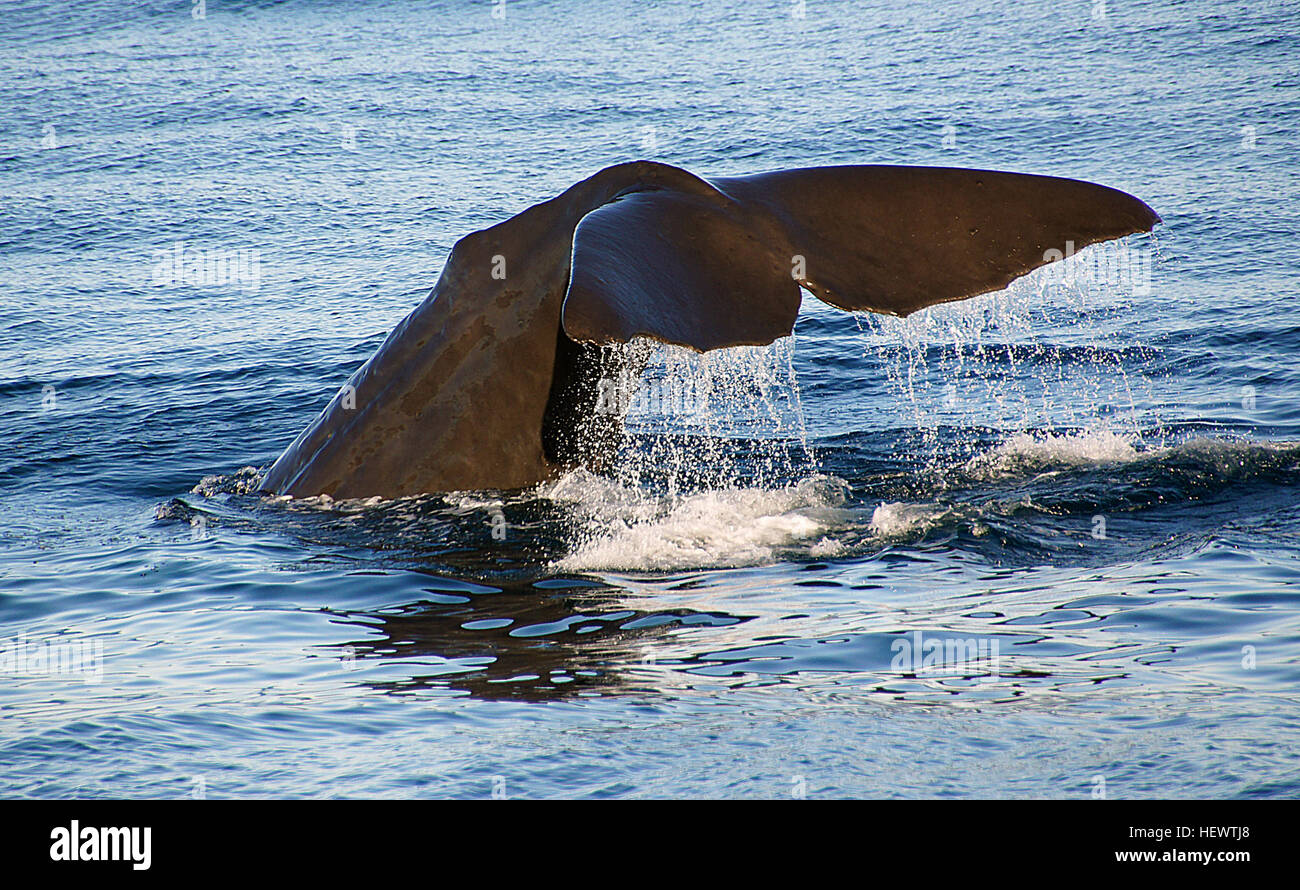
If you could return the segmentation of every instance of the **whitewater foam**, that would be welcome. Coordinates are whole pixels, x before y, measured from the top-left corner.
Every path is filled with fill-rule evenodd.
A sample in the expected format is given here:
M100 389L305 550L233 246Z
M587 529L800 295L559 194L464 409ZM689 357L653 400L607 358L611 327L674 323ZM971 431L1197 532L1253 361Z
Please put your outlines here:
M629 570L644 571L760 565L777 561L782 550L810 542L817 555L832 556L841 551L839 543L826 534L843 525L846 518L841 507L846 498L846 483L833 477L813 476L776 489L742 488L707 490L679 497L657 496L618 485L583 472L571 473L542 493L546 497L575 504L586 516L583 535L569 554L551 565L561 571Z
M878 538L889 540L913 537L935 526L952 513L951 508L938 505L897 502L883 502L873 510L868 530Z
M231 474L206 475L192 488L191 492L206 498L214 497L219 494L248 494L257 491L263 476L257 467L246 466Z
M1027 433L1014 434L992 450L971 458L964 466L965 472L977 479L991 479L1008 476L1027 475L1043 471L1106 464L1128 463L1163 449L1142 450L1140 441L1134 436L1127 436L1103 429L1058 434L1054 433L1035 435Z

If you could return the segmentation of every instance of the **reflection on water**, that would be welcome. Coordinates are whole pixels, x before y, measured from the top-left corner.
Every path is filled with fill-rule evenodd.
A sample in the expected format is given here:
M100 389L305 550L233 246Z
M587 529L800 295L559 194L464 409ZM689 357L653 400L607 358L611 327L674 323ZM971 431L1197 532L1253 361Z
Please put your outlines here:
M923 455L910 456L915 473L863 473L854 450L873 446L866 438L823 447L823 466L856 471L856 483L819 475L782 488L639 489L580 472L531 492L456 494L393 501L265 500L249 493L255 472L205 479L194 495L162 506L158 517L216 533L289 535L319 552L310 565L348 566L352 585L400 580L403 598L374 608L326 608L334 638L315 647L341 663L357 686L385 692L450 691L486 700L551 700L705 688L829 682L893 700L984 704L1093 688L1201 687L1224 682L1249 687L1299 675L1290 663L1243 670L1241 648L1270 627L1269 603L1284 603L1295 577L1269 575L1270 594L1227 592L1222 584L1170 568L1191 555L1202 565L1231 554L1210 542L1234 521L1265 528L1295 508L1284 492L1300 481L1300 447L1189 437L1181 444L1149 447L1107 432L1013 436L945 470ZM742 473L747 456L732 442L731 464ZM604 570L598 574L562 570L583 561ZM1213 607L1201 604L1206 582L1218 592ZM697 440L659 441L654 451Z
M584 580L556 578L530 583L495 588L470 583L456 589L431 589L429 599L371 613L335 614L337 623L367 631L367 636L332 646L345 659L360 658L359 669L367 667L365 659L388 659L400 664L400 679L364 680L371 688L398 694L432 686L462 691L486 699L506 698L535 700L652 689L643 674L656 663L656 644L681 627L722 627L746 620L739 617L686 610L641 611L619 607L619 590Z

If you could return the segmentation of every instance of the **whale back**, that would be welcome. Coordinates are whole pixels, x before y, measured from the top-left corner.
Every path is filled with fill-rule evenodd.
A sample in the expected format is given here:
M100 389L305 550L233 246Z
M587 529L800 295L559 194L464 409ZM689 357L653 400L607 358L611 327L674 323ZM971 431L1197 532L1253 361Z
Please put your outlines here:
M669 166L641 162L608 168L557 196L455 243L438 280L425 300L392 331L375 353L274 463L260 483L264 491L297 496L397 497L437 491L516 488L534 484L551 474L558 455L567 463L581 458L579 445L561 438L559 418L574 417L595 389L581 384L592 368L590 350L560 335L560 314L568 280L573 230L582 217L626 189L645 186L693 189L707 187L693 175ZM555 443L544 442L543 426L557 430ZM555 378L559 350L564 381Z

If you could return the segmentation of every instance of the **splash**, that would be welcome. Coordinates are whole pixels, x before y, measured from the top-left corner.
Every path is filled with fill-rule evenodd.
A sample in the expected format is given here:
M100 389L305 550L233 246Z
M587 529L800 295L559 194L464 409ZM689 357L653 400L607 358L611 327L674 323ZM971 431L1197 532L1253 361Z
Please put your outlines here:
M882 502L872 513L869 525L869 532L878 539L884 541L909 540L920 536L940 524L953 514L953 509L944 505L895 502Z
M991 450L978 455L966 462L963 468L974 479L994 479L1007 476L1021 476L1045 470L1082 467L1106 464L1124 464L1136 460L1144 454L1162 450L1146 451L1137 437L1130 434L1121 434L1108 430L1084 430L1068 433L1015 433Z
M220 474L204 476L192 489L192 493L208 498L221 494L249 494L257 491L263 475L257 467L246 466L231 474Z
M829 535L846 524L850 514L841 508L846 499L846 483L833 477L813 476L774 489L750 487L700 491L684 496L658 496L577 470L552 485L542 494L554 500L567 502L581 518L581 530L571 552L551 565L558 571L632 570L643 571L758 565L774 562L786 551L801 546L822 555L836 555L841 545Z
M1126 243L1109 251L1096 245L1020 279L1005 290L927 309L904 319L867 314L856 316L866 356L880 367L895 395L896 425L916 428L937 456L950 456L968 443L950 441L952 428L991 427L1005 432L1089 428L1118 428L1131 435L1163 428L1154 389L1154 349L1134 340L1131 326L1136 303L1150 301L1151 255ZM1125 256L1145 256L1142 276L1111 275L1104 260L1122 248Z
M770 488L813 471L817 461L809 444L794 363L795 338L786 336L765 347L734 347L701 354L671 345L656 347L632 397L626 420L627 438L613 475L625 486L654 488L672 494L709 489L723 489L743 484Z
M841 521L835 510L846 498L846 483L815 473L816 461L808 440L793 361L794 337L785 337L766 347L735 347L701 354L670 346L656 347L629 400L625 443L608 479L580 470L538 490L541 496L573 507L578 529L569 554L553 564L557 570L660 570L765 564L795 545L804 544L826 556L839 552L840 544L825 535Z

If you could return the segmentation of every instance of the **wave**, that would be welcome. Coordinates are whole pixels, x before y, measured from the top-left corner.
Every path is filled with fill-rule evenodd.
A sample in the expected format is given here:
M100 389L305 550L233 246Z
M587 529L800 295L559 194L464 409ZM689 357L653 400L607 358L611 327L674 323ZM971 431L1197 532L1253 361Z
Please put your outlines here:
M585 515L578 541L568 554L551 564L558 571L628 570L639 571L732 567L765 564L775 561L783 552L800 545L810 554L837 555L843 545L828 535L845 526L852 514L842 508L847 498L847 483L834 477L815 475L775 489L745 488L707 490L683 496L653 496L577 470L547 488L543 496L569 504Z
M881 542L889 542L917 538L947 521L957 518L960 512L955 506L933 503L881 502L872 512L868 528L869 533Z
M1075 469L1087 469L1111 466L1139 465L1145 470L1171 470L1199 472L1204 476L1240 478L1296 469L1300 456L1300 443L1251 441L1233 438L1212 438L1198 435L1173 444L1145 442L1138 434L1122 434L1103 429L1056 433L1015 433L995 447L968 460L960 469L973 480L990 481Z
M901 543L917 543L936 534L961 536L962 545L995 549L999 560L1020 547L1033 559L1072 545L1090 533L1092 517L1099 512L1122 514L1163 507L1252 480L1291 485L1300 471L1300 444L1251 442L1197 437L1178 444L1147 444L1139 437L1106 430L1085 430L1068 433L1015 433L976 457L938 472L931 496L856 501L850 483L839 477L817 474L775 488L745 487L713 489L675 496L656 496L585 473L569 474L539 494L571 506L579 525L570 552L550 565L559 571L660 571L761 565L784 560L847 557ZM1135 547L1147 544L1134 535L1128 539Z
M1162 448L1146 451L1139 437L1132 434L1121 434L1108 430L1085 430L1076 432L1033 435L1026 432L1016 433L991 450L970 458L962 468L971 478L988 480L1012 476L1023 476L1047 470L1128 463L1141 458L1144 454L1159 453Z
M427 552L432 541L473 548L505 509L523 560L559 572L656 572L766 565L778 562L846 558L921 542L976 549L995 560L1068 558L1099 515L1135 518L1150 511L1183 510L1181 524L1211 532L1222 524L1223 511L1210 505L1250 484L1252 501L1260 511L1300 483L1300 444L1194 436L1181 442L1145 441L1137 434L1092 429L1067 432L1015 432L968 459L936 467L918 453L906 462L912 467L900 474L871 459L889 444L875 441L867 453L852 448L852 459L832 459L833 471L793 471L785 481L757 483L740 479L688 488L657 487L576 470L529 490L510 492L459 492L388 501L377 498L339 502L326 497L269 499L299 516L357 514L374 534L361 547L382 539L387 546ZM202 497L255 494L260 477L257 468L246 467L232 474L204 477L192 491ZM1152 539L1130 523L1121 546L1160 546L1158 521ZM503 545L495 541L483 551L499 554ZM188 517L161 510L159 519Z

